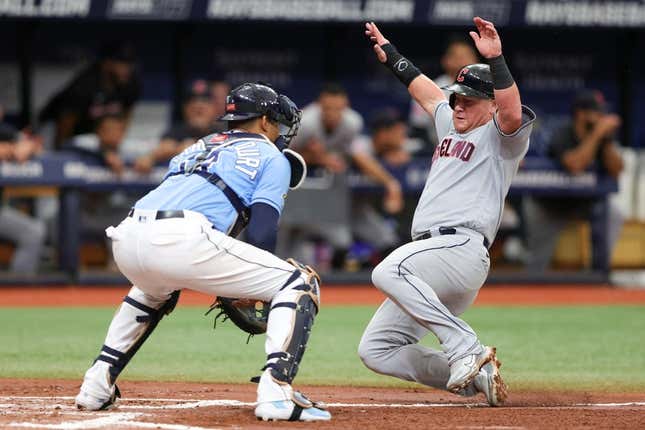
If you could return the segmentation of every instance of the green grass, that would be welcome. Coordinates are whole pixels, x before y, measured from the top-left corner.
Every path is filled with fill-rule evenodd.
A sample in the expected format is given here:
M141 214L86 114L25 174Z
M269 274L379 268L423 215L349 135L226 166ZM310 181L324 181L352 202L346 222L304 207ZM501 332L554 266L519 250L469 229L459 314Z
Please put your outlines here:
M618 391L645 389L645 308L637 306L581 306L577 307L474 307L463 316L478 332L483 342L497 346L505 378L514 389L526 389ZM164 320L123 373L124 379L242 382L257 374L264 361L263 336L258 336L245 345L246 337L229 322L221 324L213 331L211 318L202 316L202 308L179 308ZM107 308L0 308L0 377L42 378L80 378L98 352L114 309ZM406 386L411 384L375 374L363 367L355 351L363 330L375 309L371 307L329 307L324 308L316 321L310 343L298 377L298 383ZM430 335L424 343L437 346Z

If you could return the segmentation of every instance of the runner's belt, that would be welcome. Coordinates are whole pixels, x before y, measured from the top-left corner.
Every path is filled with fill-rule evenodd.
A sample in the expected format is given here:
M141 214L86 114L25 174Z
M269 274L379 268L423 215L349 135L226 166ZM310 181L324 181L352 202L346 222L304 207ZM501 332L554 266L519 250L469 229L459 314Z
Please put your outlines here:
M457 228L452 227L440 227L437 229L432 229L418 236L414 239L415 241L427 239L433 237L440 235L453 235L458 234ZM483 235L483 245L488 249L490 245L489 240Z

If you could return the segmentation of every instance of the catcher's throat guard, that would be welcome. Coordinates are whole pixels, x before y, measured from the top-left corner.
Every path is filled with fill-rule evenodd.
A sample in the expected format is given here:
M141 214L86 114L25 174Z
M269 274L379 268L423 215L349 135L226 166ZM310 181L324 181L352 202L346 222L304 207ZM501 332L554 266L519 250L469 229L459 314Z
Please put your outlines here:
M288 148L284 148L282 152L289 162L291 169L291 176L290 181L289 188L293 190L299 188L302 184L307 174L307 166L305 161L301 155L294 151Z

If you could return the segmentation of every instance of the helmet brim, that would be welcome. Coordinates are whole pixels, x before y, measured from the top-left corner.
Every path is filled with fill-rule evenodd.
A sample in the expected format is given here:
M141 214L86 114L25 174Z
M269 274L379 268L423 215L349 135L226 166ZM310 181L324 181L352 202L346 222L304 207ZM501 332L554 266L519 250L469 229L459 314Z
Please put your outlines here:
M494 98L485 93L474 89L462 84L454 83L447 86L442 87L441 89L455 93L464 96L468 97L472 97L486 99L491 99Z

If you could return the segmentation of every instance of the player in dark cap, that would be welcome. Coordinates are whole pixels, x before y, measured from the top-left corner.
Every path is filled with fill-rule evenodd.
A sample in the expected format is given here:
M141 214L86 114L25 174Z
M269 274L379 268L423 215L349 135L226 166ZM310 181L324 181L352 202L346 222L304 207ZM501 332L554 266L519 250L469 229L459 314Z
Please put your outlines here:
M214 103L210 84L206 80L200 79L192 82L187 89L183 97L182 112L182 121L172 125L169 129L164 132L156 148L150 153L138 158L135 163L135 167L138 171L147 172L155 165L161 163L166 163L173 157L181 152L201 137L214 133L226 130L226 121L218 119L218 110Z
M55 146L59 147L71 136L93 132L97 120L107 115L121 115L128 119L134 104L139 98L141 90L141 83L135 68L136 55L134 49L131 45L120 42L111 42L106 44L100 49L98 59L74 78L60 91L50 99L39 115L39 122L55 121L56 133L54 140Z
M607 106L602 93L596 90L584 89L575 95L571 104L571 120L555 131L548 147L548 156L561 165L564 169L572 174L579 174L591 169L603 174L617 178L623 167L623 160L615 142L614 136L621 123L620 116L607 112ZM561 199L540 198L528 196L523 200L529 253L527 264L528 270L541 273L548 269L560 233L571 220L575 219L590 220L594 203L593 199L576 198L576 205ZM624 215L616 203L609 199L607 238L609 255L613 249L621 231L624 219Z

